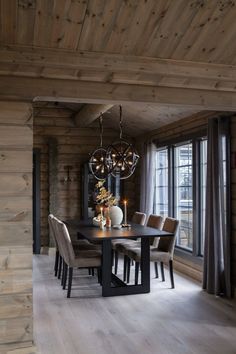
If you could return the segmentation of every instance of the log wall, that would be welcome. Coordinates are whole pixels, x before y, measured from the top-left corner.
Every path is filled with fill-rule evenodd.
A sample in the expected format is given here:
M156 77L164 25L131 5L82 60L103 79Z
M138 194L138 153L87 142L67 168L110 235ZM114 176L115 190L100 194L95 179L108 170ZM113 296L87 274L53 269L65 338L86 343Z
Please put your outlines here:
M50 246L50 242L48 234L48 227L47 218L49 211L55 213L58 217L63 219L76 218L80 219L81 215L82 187L81 177L83 164L88 161L90 153L100 144L98 128L78 128L73 119L71 110L62 108L42 108L36 107L34 110L34 148L39 148L41 151L41 245L45 247ZM131 178L124 183L124 194L130 202L130 215L133 211L134 201L135 196L134 183ZM119 137L119 133L112 129L104 129L103 145L106 146L110 144ZM70 175L72 182L64 182L67 175L66 166L71 166Z
M34 353L33 343L32 318L32 199L32 144L33 140L32 123L32 108L30 104L11 102L0 102L0 280L0 353L13 353L17 352L28 353ZM22 347L22 351L17 350Z

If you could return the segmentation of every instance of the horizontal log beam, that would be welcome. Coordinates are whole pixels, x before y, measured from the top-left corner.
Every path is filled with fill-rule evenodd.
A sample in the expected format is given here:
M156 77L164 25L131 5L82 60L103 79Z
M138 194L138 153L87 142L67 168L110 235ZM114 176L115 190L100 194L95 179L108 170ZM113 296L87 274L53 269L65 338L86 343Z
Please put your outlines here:
M74 119L76 123L79 127L84 127L88 126L94 121L102 114L109 110L113 105L109 104L89 104L82 107L82 108L76 115L74 118Z
M148 57L140 57L127 55L81 51L75 52L58 49L51 49L35 47L31 47L12 45L0 45L0 63L11 64L16 64L31 65L41 67L48 67L69 69L82 70L104 70L108 72L127 72L144 73L158 75L173 76L191 78L201 78L222 81L236 81L236 66L219 64L206 63L168 59L164 59Z
M169 105L177 105L202 109L206 110L229 111L236 111L236 93L230 92L223 92L208 90L176 88L168 87L134 85L91 82L85 82L70 80L49 79L41 78L33 78L6 76L2 76L0 82L0 99L6 99L36 101L44 100L49 101L77 102L92 103L111 103L115 104L120 103L136 102L145 103L157 103Z

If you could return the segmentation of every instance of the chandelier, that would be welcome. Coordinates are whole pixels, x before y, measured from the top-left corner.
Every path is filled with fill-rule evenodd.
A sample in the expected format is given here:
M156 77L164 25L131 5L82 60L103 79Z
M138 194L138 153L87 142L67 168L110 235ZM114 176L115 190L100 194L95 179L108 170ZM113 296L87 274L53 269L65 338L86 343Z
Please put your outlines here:
M139 156L134 148L132 144L123 139L122 118L122 108L120 105L120 117L119 121L120 133L119 140L111 144L107 149L103 148L103 123L102 112L99 117L100 133L100 147L96 148L91 155L89 162L89 166L90 170L96 179L100 180L104 180L110 174L114 177L118 177L121 179L126 179L131 176L134 172L139 159Z
M119 119L120 135L119 140L115 142L107 148L106 159L107 166L109 166L108 169L112 176L116 177L118 176L122 179L126 179L130 177L134 173L137 163L139 159L139 156L134 148L132 144L123 139L122 120L122 108L120 105L120 121Z
M102 115L101 113L99 118L100 134L100 147L96 148L91 155L91 156L89 160L89 166L90 170L96 179L100 180L104 180L110 173L109 165L106 160L107 150L103 148L103 124Z

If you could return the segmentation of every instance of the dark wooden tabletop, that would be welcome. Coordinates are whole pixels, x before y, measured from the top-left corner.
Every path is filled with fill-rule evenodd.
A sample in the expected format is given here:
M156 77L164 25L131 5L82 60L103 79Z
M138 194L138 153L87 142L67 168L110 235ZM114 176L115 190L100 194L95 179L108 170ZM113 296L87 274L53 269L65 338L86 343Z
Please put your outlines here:
M149 227L136 224L131 224L131 228L127 228L115 229L114 228L101 230L100 228L87 223L88 224L81 222L67 221L66 223L71 226L77 230L78 234L84 237L89 240L98 240L122 238L151 237L162 237L173 236L173 234L168 232Z

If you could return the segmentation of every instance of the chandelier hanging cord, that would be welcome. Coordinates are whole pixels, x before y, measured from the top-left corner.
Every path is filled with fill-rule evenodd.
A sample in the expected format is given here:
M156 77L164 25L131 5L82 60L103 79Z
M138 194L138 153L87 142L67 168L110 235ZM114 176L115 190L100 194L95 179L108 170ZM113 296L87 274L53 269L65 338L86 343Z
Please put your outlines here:
M122 127L122 106L121 105L119 106L120 110L120 117L119 121L120 131L120 139L122 139L123 132Z
M100 114L99 120L100 134L100 147L104 146L103 145L103 116L101 112Z

